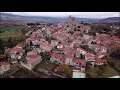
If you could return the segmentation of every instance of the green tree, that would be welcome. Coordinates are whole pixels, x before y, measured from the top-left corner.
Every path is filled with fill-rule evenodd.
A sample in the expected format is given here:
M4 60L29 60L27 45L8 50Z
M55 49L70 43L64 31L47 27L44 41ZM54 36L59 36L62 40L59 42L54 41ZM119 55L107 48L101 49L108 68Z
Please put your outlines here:
M10 37L7 42L7 47L13 48L11 47L13 47L13 43L11 37Z
M4 43L2 39L0 39L0 54L3 54L4 52L4 44L3 46Z

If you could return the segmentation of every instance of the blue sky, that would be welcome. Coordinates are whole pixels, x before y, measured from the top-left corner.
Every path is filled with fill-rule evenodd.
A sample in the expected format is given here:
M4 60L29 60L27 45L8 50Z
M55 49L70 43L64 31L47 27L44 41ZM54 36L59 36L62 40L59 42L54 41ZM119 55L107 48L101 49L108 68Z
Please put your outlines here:
M89 18L101 18L114 17L119 17L120 16L120 12L3 12L5 13L9 13L18 15L29 16L47 16L56 17L69 16L70 15L76 17Z

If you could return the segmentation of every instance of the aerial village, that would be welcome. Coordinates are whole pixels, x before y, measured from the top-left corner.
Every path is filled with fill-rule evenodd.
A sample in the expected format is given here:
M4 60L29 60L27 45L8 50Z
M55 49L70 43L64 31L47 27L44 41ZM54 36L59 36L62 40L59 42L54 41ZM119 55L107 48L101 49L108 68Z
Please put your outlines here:
M73 17L69 16L68 21L55 24L45 25L47 24L39 25L39 29L35 30L31 30L29 31L24 35L28 38L26 38L24 43L18 44L15 47L11 48L5 47L5 54L8 58L8 60L3 62L0 62L0 73L1 77L7 76L12 78L14 76L9 76L10 72L20 68L27 70L26 74L28 77L29 72L31 73L31 77L32 79L32 75L38 78L88 78L88 73L85 71L89 69L93 69L99 66L104 66L104 67L108 65L108 61L105 57L109 56L109 51L113 48L120 47L120 38L116 36L112 36L112 37L108 34L102 34L98 33L94 36L87 34L91 31L91 26L89 25L85 25L79 22ZM91 75L93 74L95 73L91 73ZM112 44L115 43L117 44Z

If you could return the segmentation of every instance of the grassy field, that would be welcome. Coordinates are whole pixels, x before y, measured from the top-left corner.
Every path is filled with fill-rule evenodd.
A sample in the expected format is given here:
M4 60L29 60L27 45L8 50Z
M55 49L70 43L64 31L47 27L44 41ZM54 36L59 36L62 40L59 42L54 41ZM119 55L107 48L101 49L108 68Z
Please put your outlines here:
M26 27L24 26L10 26L6 27L0 27L0 30L4 30L2 31L6 30L4 31L9 30L20 30Z
M114 69L110 66L109 65L105 67L104 66L105 71L102 76L98 76L97 73L97 69L98 71L99 67L92 68L87 71L87 73L91 73L95 75L92 75L92 78L106 78L114 76L119 74L119 72Z
M0 34L0 38L5 40L9 38L9 37L16 38L21 36L22 34L21 30L26 27L24 26L11 26L7 27L0 27L1 32L2 31L6 31L1 33Z
M1 39L5 38L14 37L18 37L22 35L23 34L19 31L7 31L5 32L0 34L0 38L3 38Z

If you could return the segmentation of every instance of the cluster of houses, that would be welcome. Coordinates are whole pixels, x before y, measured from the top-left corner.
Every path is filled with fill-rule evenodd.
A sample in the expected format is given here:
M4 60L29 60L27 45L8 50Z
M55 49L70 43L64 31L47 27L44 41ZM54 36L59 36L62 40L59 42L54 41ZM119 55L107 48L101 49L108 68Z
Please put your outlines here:
M51 63L62 64L66 64L74 67L74 72L75 70L76 69L81 71L78 72L85 73L85 67L88 65L94 68L95 65L102 65L107 64L107 60L103 58L109 54L108 52L110 48L111 49L110 47L119 47L120 39L116 36L111 36L107 34L104 34L96 33L96 36L89 35L89 33L91 29L90 25L84 25L78 22L77 21L75 18L70 16L68 21L66 22L59 23L53 24L48 26L46 25L40 29L34 31L30 31L25 35L29 37L24 41L29 45L32 43L32 50L27 52L27 54L25 54L25 50L23 49L22 45L19 45L19 44L12 48L7 48L6 51L10 56L10 57L13 61L15 60L19 60L22 66L29 69L30 70L32 70L34 67L36 65L42 61L41 57L39 54L42 52L51 52L51 56L50 61ZM81 45L88 46L89 48L90 49L94 51L94 53L82 48ZM49 42L46 38L50 38Z

